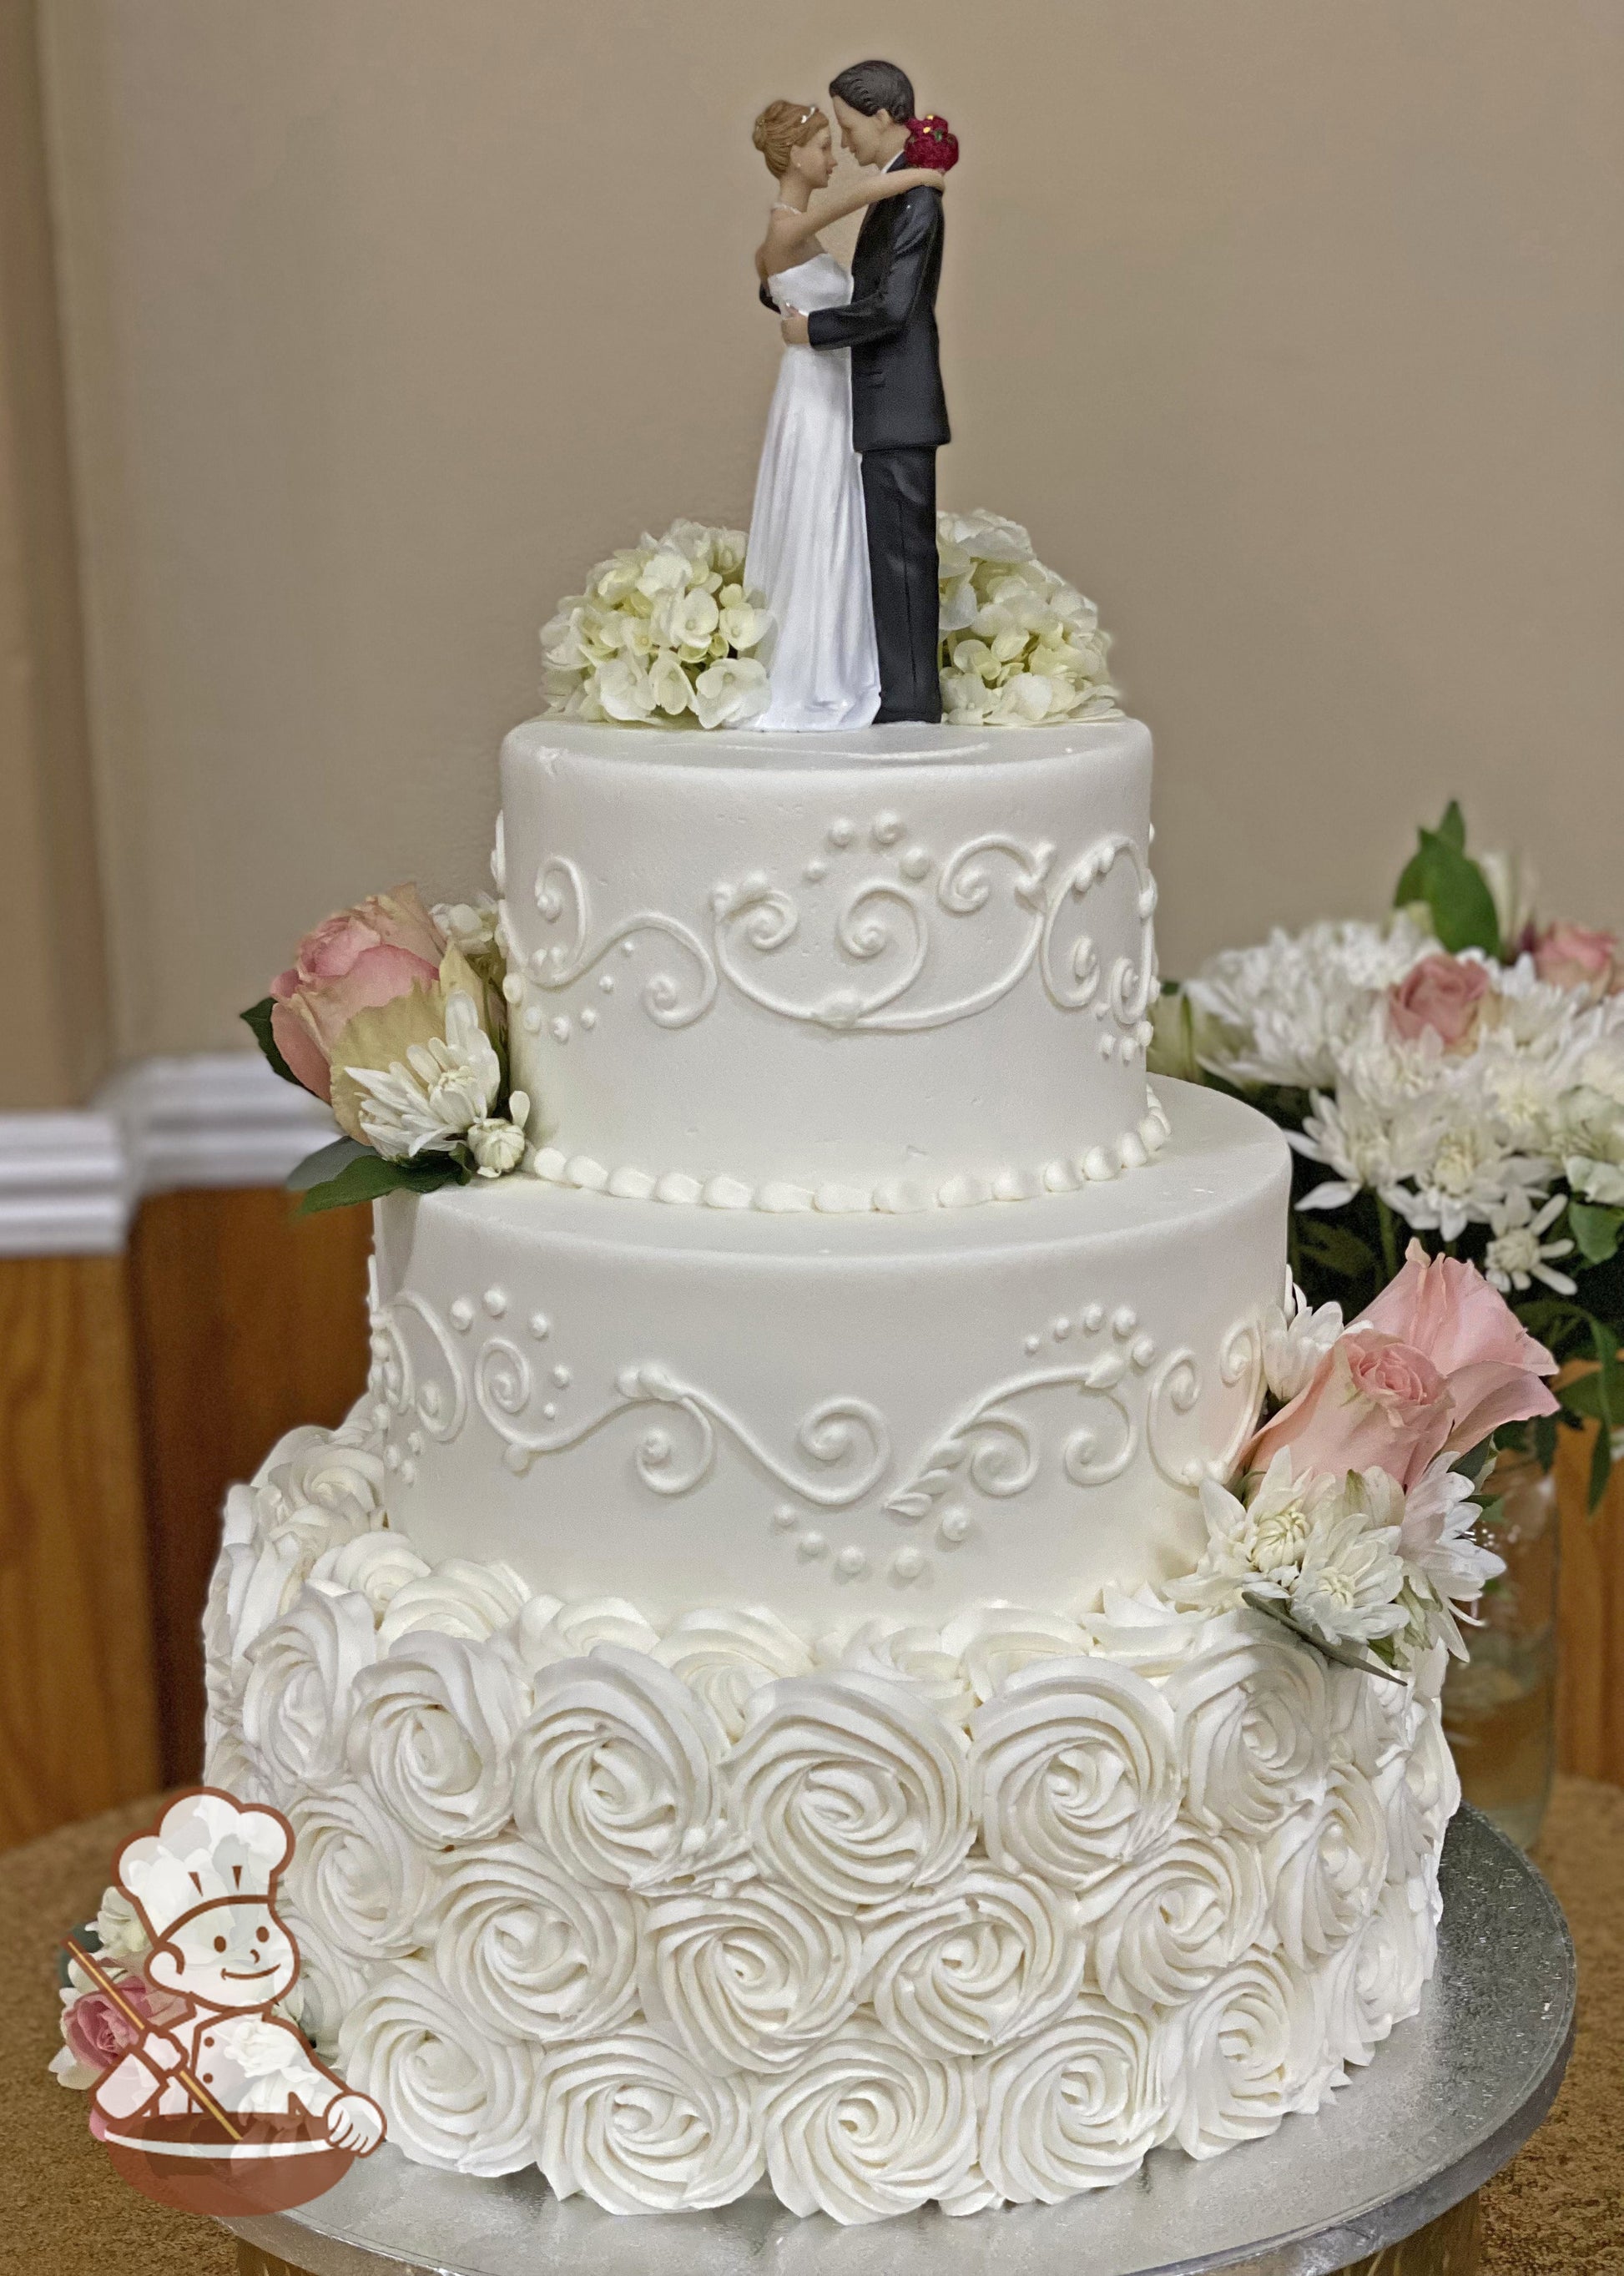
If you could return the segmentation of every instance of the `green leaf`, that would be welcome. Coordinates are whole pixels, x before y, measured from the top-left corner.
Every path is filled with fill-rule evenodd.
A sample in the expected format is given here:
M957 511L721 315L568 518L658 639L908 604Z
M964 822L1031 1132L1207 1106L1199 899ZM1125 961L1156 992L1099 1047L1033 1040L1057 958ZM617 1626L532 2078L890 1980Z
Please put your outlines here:
M368 1202L398 1189L429 1194L448 1185L467 1182L467 1172L462 1165L443 1155L431 1160L391 1161L364 1149L331 1179L306 1189L300 1206L300 1215Z
M286 1190L301 1194L331 1180L354 1160L373 1155L373 1149L347 1136L341 1136L310 1154L299 1163L284 1181Z
M1395 907L1422 903L1428 907L1439 943L1453 954L1474 946L1497 958L1501 951L1499 923L1493 896L1480 868L1464 853L1465 828L1458 804L1453 800L1437 831L1420 830L1417 850L1401 874L1394 898Z
M1624 1228L1624 1209L1590 1203L1570 1198L1567 1210L1567 1225L1580 1253L1589 1265L1599 1265L1609 1262L1617 1252Z
M1286 1628L1297 1639L1334 1663L1402 1684L1405 1678L1374 1658L1350 1646L1331 1644L1301 1628L1278 1601L1245 1589L1241 1592L1242 1603Z
M1376 1263L1375 1252L1364 1240L1331 1218L1302 1216L1299 1225L1299 1238L1303 1252L1326 1271L1354 1278L1362 1278L1372 1271Z
M1534 1451L1542 1468L1548 1473L1554 1466L1558 1444L1559 1420L1555 1415L1547 1415L1536 1418L1533 1426Z
M271 1027L271 1017L276 999L268 996L241 1013L239 1016L249 1028L264 1057L275 1073L286 1081L302 1089L307 1089L292 1072L275 1043Z
M1564 1384L1557 1394L1565 1411L1578 1422L1602 1420L1602 1383L1598 1373L1590 1372Z

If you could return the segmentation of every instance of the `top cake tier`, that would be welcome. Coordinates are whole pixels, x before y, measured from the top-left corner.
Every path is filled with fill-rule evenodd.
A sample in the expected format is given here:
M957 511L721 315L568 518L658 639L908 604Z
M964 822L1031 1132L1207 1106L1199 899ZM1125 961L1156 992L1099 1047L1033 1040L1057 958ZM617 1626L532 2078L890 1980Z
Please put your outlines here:
M1032 1197L1137 1167L1165 1135L1143 1066L1156 980L1150 848L1150 735L1130 719L1002 731L899 726L812 737L753 732L679 734L545 718L516 728L503 745L503 816L497 862L508 960L514 1082L530 1095L539 1174L562 1183L723 1207L907 1210Z

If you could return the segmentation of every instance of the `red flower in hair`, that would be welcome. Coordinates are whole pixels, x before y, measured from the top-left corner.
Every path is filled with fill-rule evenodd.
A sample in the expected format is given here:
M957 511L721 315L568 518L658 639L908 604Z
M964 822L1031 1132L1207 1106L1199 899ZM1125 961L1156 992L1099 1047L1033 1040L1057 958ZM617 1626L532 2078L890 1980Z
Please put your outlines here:
M908 140L902 156L905 166L928 168L945 172L958 162L959 144L945 118L933 113L907 120Z

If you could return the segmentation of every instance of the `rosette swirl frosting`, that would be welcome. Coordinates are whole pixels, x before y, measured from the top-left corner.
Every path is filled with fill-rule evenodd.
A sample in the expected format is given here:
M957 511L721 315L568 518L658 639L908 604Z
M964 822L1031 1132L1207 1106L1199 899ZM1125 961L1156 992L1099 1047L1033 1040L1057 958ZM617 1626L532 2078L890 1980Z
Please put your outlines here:
M1434 1868L1446 1826L1461 1802L1460 1780L1436 1705L1417 1706L1412 1744L1380 1772L1376 1789L1384 1808L1387 1833L1388 1871L1417 1891Z
M870 1974L869 1997L878 2019L904 2045L925 2055L974 2055L1040 2029L1069 2006L1084 1979L1088 1946L1078 1926L1076 1900L1038 1878L1009 1875L973 1864L947 1887L929 1897L910 1897L865 1916L865 1956Z
M774 2192L791 2211L804 2215L821 2211L846 2224L862 2224L908 2212L950 2189L975 2157L975 2109L969 2066L960 2060L922 2058L900 2046L870 2020L859 2018L832 2040L806 2054L795 2067L767 2089L763 2107L766 2161Z
M1308 1969L1336 1951L1362 1927L1374 1908L1385 1878L1387 1863L1387 1825L1370 1782L1355 1771L1341 1769L1333 1771L1322 1801L1282 1828L1267 1852L1268 1876L1273 1889L1273 1915L1285 1954L1296 1967Z
M406 1582L427 1577L432 1569L399 1535L384 1529L364 1533L323 1552L313 1566L310 1577L314 1583L327 1583L338 1589L356 1591L365 1598L377 1620L383 1619L393 1597Z
M1123 2013L1096 1994L1088 1992L1042 2031L992 2053L976 2067L982 2110L981 2164L988 2181L1001 2197L1015 2203L1057 2203L1080 2191L1110 2186L1132 2175L1149 2151L1166 2137L1178 2034L1157 2019Z
M535 2154L548 2183L560 2199L582 2193L607 2212L629 2214L702 2209L726 2204L753 2187L763 2169L762 2137L749 2080L706 2071L690 2054L643 2027L630 2025L588 2043L560 2045L543 2057L539 2074L542 2120Z
M679 1616L656 1646L656 1656L708 1704L731 1743L743 1734L751 1695L766 1682L810 1672L813 1659L805 1644L778 1616L761 1607L734 1611L695 1611Z
M492 2036L481 2019L464 2010L427 1965L406 1960L376 1982L344 2020L338 2040L339 2066L350 2088L372 2096L384 2111L390 2137L421 2164L485 2177L514 2172L535 2160L535 2051L523 2042Z
M348 1779L323 1793L291 1802L288 1813L295 1835L295 1849L287 1871L287 1886L300 1911L334 1949L361 1963L413 1954L429 1939L424 1920L430 1891L429 1858L422 1845L379 1802L368 1787Z
M945 1647L937 1630L882 1616L869 1619L843 1639L831 1639L818 1650L823 1663L881 1679L907 1682L952 1723L964 1724L977 1703L977 1696L960 1657Z
M1289 2112L1316 2108L1335 2065L1324 2060L1318 2041L1313 1987L1276 1955L1254 1952L1217 1978L1184 2009L1179 2026L1178 2094L1172 2134L1190 2156L1204 2159L1238 2143L1267 2135Z
M432 1630L478 1641L497 1632L515 1618L532 1593L514 1568L501 1563L485 1565L461 1559L450 1559L420 1576L408 1579L392 1595L379 1627L380 1642L386 1650L396 1639L417 1630Z
M629 1888L656 1880L702 1849L720 1814L717 1765L725 1747L722 1733L707 1710L670 1671L649 1656L603 1644L587 1656L545 1665L534 1678L534 1706L516 1741L513 1803L517 1825L558 1870L597 1886Z
M285 1885L278 1899L278 1913L295 1942L300 1956L300 1971L285 2006L321 2055L330 2059L336 2052L343 2020L365 1997L367 1978L353 1959L332 1944L307 1914L287 1896Z
M429 1630L400 1639L386 1657L357 1675L346 1752L354 1776L371 1780L383 1806L414 1836L430 1846L482 1838L498 1830L509 1814L516 1739L527 1702L511 1659L489 1645Z
M271 1449L256 1476L255 1485L266 1488L283 1517L300 1508L315 1508L355 1529L377 1525L383 1511L387 1467L363 1426L350 1422L332 1432L316 1426L301 1426L288 1433Z
M584 1656L603 1644L613 1645L629 1652L654 1653L659 1642L658 1633L629 1602L615 1597L589 1598L566 1605L554 1597L535 1597L523 1607L513 1629L514 1647L526 1667L532 1671Z
M1151 1854L1167 1840L1179 1808L1180 1790L1172 1712L1162 1694L1139 1675L1101 1660L1073 1658L1031 1665L1013 1675L1004 1690L977 1711L972 1725L972 1764L987 1853L1006 1872L1033 1871L1063 1886L1084 1887L1115 1865Z
M726 1762L730 1815L760 1870L812 1901L838 1912L937 1885L960 1863L973 1840L965 1750L949 1725L897 1683L844 1671L775 1682L752 1696L749 1725Z
M1188 1812L1199 1821L1261 1842L1294 1811L1323 1794L1328 1751L1328 1718L1324 1664L1317 1653L1289 1639L1264 1634L1261 1615L1223 1614L1210 1621L1204 1647L1168 1676L1165 1695L1177 1716Z
M1137 2014L1180 2005L1241 1956L1261 1936L1268 1912L1262 1863L1254 1847L1188 1825L1157 1855L1116 1869L1081 1899L1082 1916L1090 1925L1094 1974L1105 1998L1117 2008Z
M779 2072L845 2022L857 2004L863 1954L862 1936L854 1921L816 1909L788 1891L757 1882L725 1896L718 1892L671 1897L641 1908L638 1967L644 2011L651 2022L675 2035L702 2065L717 2071Z
M997 1604L974 1607L952 1620L942 1632L942 1648L962 1663L970 1689L978 1703L990 1699L1021 1668L1036 1660L1075 1657L1088 1650L1089 1638L1081 1625L1063 1614Z
M459 2004L496 2033L546 2041L615 2029L635 2008L636 1921L630 1900L618 1891L592 1887L555 1873L526 1841L511 1838L445 1853L436 1893L433 1938L436 1969Z
M288 1612L269 1627L252 1648L250 1669L241 1706L245 1741L255 1750L264 1776L277 1795L292 1799L311 1786L322 1786L340 1774L355 1679L376 1657L377 1643L370 1607L359 1594L332 1594L307 1586Z

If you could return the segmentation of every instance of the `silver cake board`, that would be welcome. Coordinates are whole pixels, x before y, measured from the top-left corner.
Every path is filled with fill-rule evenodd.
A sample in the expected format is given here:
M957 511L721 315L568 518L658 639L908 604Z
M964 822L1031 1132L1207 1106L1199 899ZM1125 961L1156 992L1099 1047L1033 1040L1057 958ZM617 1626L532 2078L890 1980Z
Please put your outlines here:
M934 2209L859 2228L788 2214L765 2189L714 2212L626 2219L552 2196L535 2170L498 2181L475 2181L412 2165L387 2143L323 2196L290 2214L228 2221L251 2276L1188 2276L1223 2269L1239 2276L1326 2276L1381 2258L1382 2276L1461 2276L1476 2265L1474 2192L1520 2149L1551 2108L1571 2049L1576 1984L1574 1951L1559 1905L1535 1868L1477 1812L1463 1808L1446 1840L1439 1963L1421 2009L1317 2116L1288 2118L1274 2136L1199 2164L1172 2147L1153 2152L1136 2180L1051 2206L1022 2206L951 2219Z

